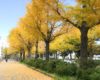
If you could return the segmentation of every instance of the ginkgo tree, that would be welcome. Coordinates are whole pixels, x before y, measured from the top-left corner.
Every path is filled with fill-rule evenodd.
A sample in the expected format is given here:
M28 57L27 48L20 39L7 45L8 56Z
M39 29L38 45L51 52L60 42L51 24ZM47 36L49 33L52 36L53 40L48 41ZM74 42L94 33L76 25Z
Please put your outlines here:
M9 35L8 39L9 43L9 47L10 45L9 49L12 49L11 53L14 53L19 52L20 54L20 59L23 60L24 60L26 55L28 55L28 58L32 57L31 56L32 47L35 45L36 46L36 50L38 45L37 39L38 41L38 36L36 36L32 33L34 33L32 27L25 26L27 25L25 24L21 24L24 22L20 21L18 24L19 26L14 28L14 30L13 28ZM24 53L28 52L27 53L27 54ZM37 50L36 51L38 54Z
M69 29L68 33L62 35L55 39L53 42L52 41L50 45L52 45L50 46L51 51L60 51L62 53L63 59L65 56L63 56L64 55L67 53L67 54L71 54L73 51L78 51L80 49L80 31L74 27L73 27ZM74 32L75 36L73 35L73 32ZM66 56L67 56L67 55Z
M96 40L100 39L100 25L99 25L97 26L96 26L89 30L88 35L88 39L89 37L88 42L88 47L89 45L88 49L88 53L90 57L91 59L95 53L96 55L96 50L95 52L96 49L94 48L98 46L98 42L97 44L98 41Z
M69 6L66 4L66 0L32 0L32 1L29 5L28 3L26 15L24 17L22 21L21 19L21 25L19 22L19 28L20 26L21 30L20 32L22 36L20 37L25 37L21 39L26 41L22 41L28 44L27 42L32 43L28 45L30 46L33 43L35 38L33 38L35 35L36 39L35 42L39 43L38 42L40 39L44 41L45 43L45 50L46 58L48 61L49 57L49 50L50 44L56 37L61 35L67 31L68 33L68 29L73 27L77 27L75 28L79 29L80 33L80 67L85 68L87 68L88 58L88 44L89 38L88 36L89 30L93 29L95 26L98 27L100 26L98 26L100 23L100 0L76 0L76 4L73 4L73 6ZM70 38L70 42L72 40L74 40ZM97 38L93 38L95 42L95 40ZM27 50L29 48L28 46ZM72 41L71 43L73 44ZM30 51L29 54L30 56ZM37 45L36 47L38 47ZM98 34L98 31L97 32Z
M80 32L77 28L73 27L71 28L70 29L69 33L62 35L57 38L51 43L50 50L54 52L60 51L61 52L67 52L69 50L74 51L76 54L76 56L79 60L80 56L80 52L79 54L80 50L80 42L81 44L80 39ZM91 59L93 59L93 55L98 53L98 49L96 49L96 47L100 48L99 47L98 43L96 43L96 39L99 39L100 37L100 27L98 27L99 25L89 30L88 35L88 39L89 37L88 42L88 51L87 55L88 53L88 58ZM75 35L73 35L74 32Z
M45 4L43 1L39 0L32 0L32 3L28 5L27 14L29 15L28 18L30 17L32 19L31 22L32 23L34 23L31 25L34 25L34 28L37 29L42 38L45 43L45 52L46 60L50 59L49 58L49 46L51 45L49 45L51 41L52 41L58 36L66 32L67 32L67 28L65 28L63 29L62 21L60 20L59 16L58 16L51 10L48 9L50 8L46 5Z
M21 39L19 29L17 27L13 29L12 30L9 35L8 37L9 47L10 45L9 50L10 52L8 53L14 53L19 52L20 54L20 60L26 59L25 58L25 47L23 41Z
M73 8L73 6L68 7L70 6L66 6L68 5L63 3L65 3L65 1L57 0L53 0L56 2L52 4L48 1L50 0L45 1L45 3L51 8L49 9L53 9L57 15L58 15L62 18L61 19L65 21L65 23L68 23L79 29L81 33L81 40L80 55L80 65L82 68L86 68L87 67L88 57L87 51L88 45L88 36L87 36L89 29L93 28L94 27L99 24L100 24L100 0L76 0L76 4ZM52 3L52 0L51 1Z
M23 18L22 18L18 24L19 25L20 33L19 37L20 37L25 46L27 50L27 54L30 59L31 55L31 50L35 42L35 40L33 39L35 39L32 29L32 27L30 27L25 24L24 25L24 21L27 19Z

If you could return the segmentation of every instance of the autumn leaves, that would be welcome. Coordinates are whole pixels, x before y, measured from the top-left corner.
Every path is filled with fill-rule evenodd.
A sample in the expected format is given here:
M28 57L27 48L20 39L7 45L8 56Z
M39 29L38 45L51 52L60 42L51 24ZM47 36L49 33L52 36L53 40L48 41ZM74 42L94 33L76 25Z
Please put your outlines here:
M77 0L77 5L76 5L73 7L69 7L62 2L61 2L58 0L32 0L32 2L31 3L27 5L27 10L25 15L20 20L16 28L12 30L9 36L9 41L10 47L19 52L24 49L24 52L27 53L28 57L31 57L31 53L35 53L35 56L39 54L39 47L38 45L40 41L43 41L45 49L42 53L45 53L46 59L47 60L49 60L49 54L51 50L50 49L60 50L63 51L65 47L65 51L68 48L74 50L73 47L74 43L73 45L65 44L62 47L63 39L65 40L66 43L71 41L66 41L65 39L67 38L68 40L72 40L71 37L76 40L79 41L80 47L78 47L80 51L80 65L81 63L83 67L86 63L88 59L87 53L88 45L88 31L95 26L99 24L100 20L100 4L99 6L100 2L99 0L86 0L88 1L82 0ZM57 46L59 41L60 40L59 37L57 41L57 38L59 36L60 36L62 35L61 45ZM81 7L84 5L86 5L86 7ZM35 48L36 49L32 50L34 46ZM66 38L65 37L65 35L67 35ZM53 44L57 43L56 44L56 45ZM75 27L77 28L72 28ZM72 35L75 34L77 35Z

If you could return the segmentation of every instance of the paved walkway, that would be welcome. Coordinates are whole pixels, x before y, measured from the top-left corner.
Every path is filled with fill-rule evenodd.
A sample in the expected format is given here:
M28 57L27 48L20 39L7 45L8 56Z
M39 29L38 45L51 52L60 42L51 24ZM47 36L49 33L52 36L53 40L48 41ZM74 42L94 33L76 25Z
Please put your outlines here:
M24 65L14 61L7 62L7 64L5 61L1 62L0 63L0 80L54 80L49 77L41 73L31 69Z

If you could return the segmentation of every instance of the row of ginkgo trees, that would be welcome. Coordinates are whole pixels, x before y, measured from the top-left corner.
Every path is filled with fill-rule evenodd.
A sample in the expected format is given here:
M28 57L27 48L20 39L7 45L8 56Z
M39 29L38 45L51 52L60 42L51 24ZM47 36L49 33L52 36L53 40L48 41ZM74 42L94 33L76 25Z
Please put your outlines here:
M24 17L19 21L17 29L16 29L11 32L10 39L9 38L10 43L13 48L17 48L16 47L21 51L21 55L22 53L26 53L22 50L27 49L28 55L29 58L31 54L30 53L31 49L35 42L37 48L39 48L38 47L38 43L40 40L44 41L45 45L45 50L46 60L49 60L49 48L51 41L52 41L57 37L69 31L67 30L72 27L76 27L80 31L81 35L80 40L81 40L80 49L80 67L84 68L87 64L88 60L88 35L87 35L89 30L96 26L100 24L100 0L76 0L76 4L72 4L75 6L68 6L65 1L57 0L32 0L32 1L27 7L27 11ZM13 33L18 33L13 36L17 36L15 38L19 39L17 40L22 42L20 44L17 44L16 40L15 42L10 41L11 40L15 39L12 37ZM36 56L38 52L38 49L37 49L36 50L36 54L35 52ZM21 46L19 47L15 46L16 45ZM22 55L25 56L25 54ZM73 34L74 36L74 33ZM13 45L14 44L14 47Z
M54 40L57 37L61 35L66 33L68 31L68 27L63 27L64 25L58 16L56 16L56 14L50 10L50 11L44 8L47 6L43 6L43 4L46 5L42 2L41 1L41 6L39 7L40 4L37 3L37 1L32 1L32 3L30 3L27 7L27 11L24 17L20 19L19 24L18 22L18 27L17 27L10 32L9 39L10 46L14 49L18 49L16 50L20 51L20 56L22 60L22 56L24 60L25 58L25 50L27 50L28 56L30 59L31 55L31 51L34 45L35 45L36 49L35 50L35 58L39 57L38 56L38 45L39 41L44 41L45 45L45 52L46 60L49 60L49 52L50 42Z

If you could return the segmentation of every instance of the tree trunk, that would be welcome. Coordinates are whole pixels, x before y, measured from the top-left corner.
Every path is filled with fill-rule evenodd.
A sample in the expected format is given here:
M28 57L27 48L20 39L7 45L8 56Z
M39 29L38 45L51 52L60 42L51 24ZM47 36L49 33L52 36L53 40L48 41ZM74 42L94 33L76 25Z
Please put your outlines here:
M57 60L57 52L55 52L54 55L54 59Z
M39 56L38 51L38 39L35 46L36 47L35 58L36 60Z
M22 52L23 52L23 60L25 60L25 53L24 48Z
M43 54L38 55L41 56L39 57L43 59Z
M88 35L88 30L87 23L83 21L82 25L80 29L81 35L81 41L80 54L80 67L84 69L85 68L87 68L88 54L87 48L88 46L88 38L87 33Z
M46 44L45 49L45 54L46 60L49 60L49 41L45 41L45 46Z
M29 47L27 47L28 53L28 58L31 58L31 48Z
M70 61L72 61L72 53L69 53L70 57Z
M22 51L20 51L20 61L22 61Z
M57 52L55 53L56 59L58 59L58 57Z

